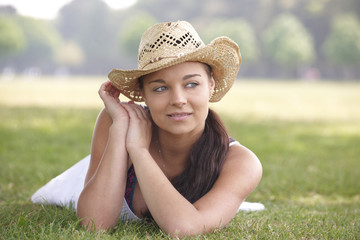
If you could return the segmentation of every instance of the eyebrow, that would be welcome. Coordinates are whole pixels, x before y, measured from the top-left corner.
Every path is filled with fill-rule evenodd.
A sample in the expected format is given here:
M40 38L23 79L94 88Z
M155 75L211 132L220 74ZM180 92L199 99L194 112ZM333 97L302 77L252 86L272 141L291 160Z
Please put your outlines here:
M201 75L199 74L187 74L189 75L185 75L182 79L182 80L186 80L194 77L201 77ZM161 79L154 79L156 80L152 80L148 82L148 84L157 83L165 83L165 80Z
M183 80L186 80L197 76L200 77L202 76L199 74L187 74L189 75L185 75L183 78Z
M164 83L166 82L162 79L155 79L157 80L152 80L147 83L147 84L158 83Z

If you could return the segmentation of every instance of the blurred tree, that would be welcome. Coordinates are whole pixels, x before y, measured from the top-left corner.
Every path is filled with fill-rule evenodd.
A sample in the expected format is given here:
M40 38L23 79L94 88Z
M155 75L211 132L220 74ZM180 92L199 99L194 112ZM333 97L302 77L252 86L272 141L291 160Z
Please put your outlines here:
M111 65L117 62L118 56L117 57L118 52L113 50L116 48L116 35L118 31L118 26L110 9L102 0L74 0L66 5L60 10L58 19L56 24L61 34L66 41L72 41L77 43L83 49L84 57L84 64L78 67L79 72L85 72L89 74L106 74L109 70Z
M12 7L11 4L7 5L2 5L4 4L0 5L0 15L16 15L17 11L15 7L14 9L13 5Z
M239 18L235 19L217 19L210 23L205 28L201 33L202 38L205 43L208 43L215 38L221 36L228 36L233 40L238 43L244 62L249 63L253 63L258 59L259 55L259 49L256 37L254 32L250 24L246 21L242 19Z
M120 47L128 56L132 56L136 61L140 40L142 35L144 31L155 23L156 23L156 19L149 14L144 12L140 12L127 19L123 27L119 33L119 38L118 36Z
M314 52L313 41L311 36L295 16L288 14L283 14L276 18L265 32L263 38L264 47L269 57L273 59L278 64L289 69L291 71L296 71L301 65L310 63L314 58Z
M57 52L56 55L56 60L60 65L68 67L80 66L83 64L85 59L84 54L81 48L76 42L72 41L66 41L59 47Z
M331 32L323 46L323 50L326 57L329 62L342 66L345 70L346 76L347 78L355 76L349 72L353 69L357 68L360 64L360 23L356 16L348 14L349 15L340 15L334 18L331 28Z
M159 21L164 22L169 21L186 20L190 21L194 17L201 15L202 11L201 10L204 5L205 0L198 0L196 1L190 0L174 1L162 0L138 0L138 2L135 6L141 11L146 12L151 15L156 17Z
M21 69L25 69L31 67L35 67L41 69L42 71L46 71L55 68L55 63L54 59L57 48L61 44L62 40L58 32L54 26L48 21L36 19L28 17L19 17L14 17L14 19L21 29L24 34L26 43L26 47L22 53L17 55L13 57L9 57L7 60Z
M5 56L14 55L24 50L26 46L26 43L24 34L22 30L14 20L10 17L0 16L0 57Z
M59 62L72 65L71 72L81 74L105 74L112 68L132 68L137 63L134 56L134 61L129 57L129 53L136 55L140 34L132 40L130 36L137 30L131 27L133 21L136 26L136 17L146 13L152 18L162 22L167 21L186 20L191 22L203 37L205 41L209 41L203 33L212 31L219 35L227 35L235 39L239 44L244 58L241 73L253 77L279 77L283 69L293 69L301 64L306 65L316 56L316 60L312 65L320 70L322 76L332 77L339 72L336 66L332 66L325 56L330 59L325 50L324 43L333 31L331 27L332 20L335 16L345 13L352 13L360 18L360 0L354 0L241 0L199 0L195 1L187 0L179 1L157 0L137 0L136 4L129 8L115 11L111 9L101 0L73 0L62 8L55 23L65 42L60 44L56 52L62 52ZM222 27L226 30L228 26L216 27L212 30L207 30L210 24L218 19L237 19L241 17L247 24L252 29L248 32L244 26L241 34L247 40L237 40L235 36L227 32L221 33ZM264 34L271 22L275 23L274 19L284 12L291 13L297 17L295 28L300 25L300 31L291 29L291 21L283 21L282 28L287 30L276 32L283 37L275 38L274 33L270 42L270 34ZM7 62L12 61L15 68L21 68L30 64L37 65L41 63L37 56L31 59L29 51L21 57L10 56L5 58ZM13 17L18 16L16 10L10 6L0 7L0 14ZM43 63L45 68L55 64L51 58L53 50L49 50L46 57L42 52ZM263 50L267 50L268 56L260 56ZM255 35L253 43L247 36ZM4 64L4 57L0 61L0 69ZM356 69L351 69L360 75L360 68ZM257 44L256 39L261 39L261 44ZM247 68L243 68L248 63L252 63ZM127 47L133 42L133 48ZM34 48L34 43L27 51ZM43 51L36 51L31 54L39 53ZM53 25L52 20L47 23ZM231 33L236 31L230 28ZM263 41L262 37L269 38ZM1 31L0 38L4 36ZM149 22L148 27L154 22ZM46 47L42 42L43 49ZM244 43L246 41L252 44ZM269 46L271 41L273 45Z

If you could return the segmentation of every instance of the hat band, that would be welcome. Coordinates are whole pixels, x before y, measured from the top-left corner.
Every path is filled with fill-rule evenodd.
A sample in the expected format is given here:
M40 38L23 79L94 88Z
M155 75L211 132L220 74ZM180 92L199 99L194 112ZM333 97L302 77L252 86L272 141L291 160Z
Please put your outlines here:
M151 59L148 63L143 66L143 69L150 64L157 62L164 59L175 58L179 58L185 55L183 54L185 53L181 52L179 53L175 56L158 57Z

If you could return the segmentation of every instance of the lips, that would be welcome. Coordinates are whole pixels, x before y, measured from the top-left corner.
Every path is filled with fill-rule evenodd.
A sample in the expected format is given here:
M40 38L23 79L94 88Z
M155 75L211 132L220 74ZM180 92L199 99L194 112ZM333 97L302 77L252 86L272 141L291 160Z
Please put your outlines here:
M174 113L172 114L167 115L170 117L175 117L188 116L192 114L190 113Z
M180 113L176 113L168 114L167 116L172 119L175 120L180 121L178 120L183 120L187 118L193 114L189 113L182 112Z

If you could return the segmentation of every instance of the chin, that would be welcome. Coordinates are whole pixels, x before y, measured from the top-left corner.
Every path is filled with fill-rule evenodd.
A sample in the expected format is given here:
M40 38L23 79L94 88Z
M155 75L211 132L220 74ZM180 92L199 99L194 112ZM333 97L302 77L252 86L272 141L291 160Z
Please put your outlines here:
M203 120L204 124L203 125L199 125L199 124L202 120L197 119L197 121L196 122L194 118L189 121L180 122L175 122L171 120L167 119L158 121L156 121L160 119L153 119L158 128L173 135L183 135L192 134L197 132L204 131L203 130L205 126L205 120Z
M173 135L182 136L180 135L185 135L189 134L193 132L192 130L181 129L178 129L174 130L166 131L170 133Z
M171 125L161 129L173 135L179 135L177 136L184 135L193 134L198 132L203 131L204 127L202 127L198 125L193 126L195 125L190 126L187 124L181 125L177 124L173 124Z

